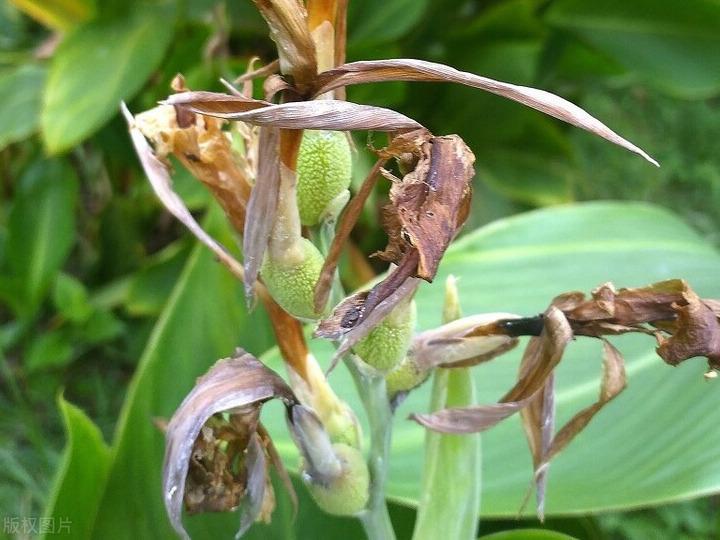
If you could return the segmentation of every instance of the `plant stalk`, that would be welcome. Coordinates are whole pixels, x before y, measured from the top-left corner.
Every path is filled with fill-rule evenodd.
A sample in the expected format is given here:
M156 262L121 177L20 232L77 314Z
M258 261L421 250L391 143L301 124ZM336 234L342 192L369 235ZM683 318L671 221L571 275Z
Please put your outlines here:
M367 508L359 517L369 540L395 540L395 534L387 508L385 496L385 487L387 476L392 429L392 413L386 392L385 379L382 373L369 369L365 369L351 356L345 361L352 375L365 409L370 427L371 445L368 460L368 466L371 478L369 502Z

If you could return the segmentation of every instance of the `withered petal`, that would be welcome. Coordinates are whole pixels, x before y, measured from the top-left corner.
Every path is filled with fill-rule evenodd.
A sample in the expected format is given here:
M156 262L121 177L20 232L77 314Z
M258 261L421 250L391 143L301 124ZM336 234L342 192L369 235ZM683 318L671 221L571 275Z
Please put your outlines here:
M238 349L234 357L218 361L206 374L199 378L195 386L175 412L168 425L166 436L166 448L163 469L163 493L165 505L173 528L184 538L189 538L182 524L182 507L191 451L200 431L207 421L216 413L247 407L260 407L263 402L273 398L279 398L289 406L298 402L292 391L282 378L245 351Z
M446 367L465 367L486 361L513 348L518 343L517 339L503 334L500 329L494 329L493 325L494 321L518 318L518 315L507 313L486 313L460 318L436 328L419 333L413 338L411 347L416 363L421 369L426 370L439 366ZM480 332L486 328L487 332Z
M352 130L376 130L387 131L417 129L422 127L419 123L393 110L338 100L324 100L289 102L275 105L262 101L224 94L218 94L216 99L211 92L188 92L169 96L163 104L182 105L193 112L230 120L240 121L255 125L291 129L318 129L347 131Z
M258 518L262 509L265 493L267 481L267 467L264 448L257 433L253 433L250 439L245 457L245 465L248 471L246 484L244 493L239 506L240 520L239 528L236 534L236 538L242 537Z
M530 339L522 361L523 370L517 383L497 404L459 408L449 408L429 414L413 414L410 418L431 430L447 433L473 433L486 430L528 405L545 384L562 357L563 353L573 334L567 319L557 308L551 306L545 313L545 325L541 336Z
M242 265L220 244L204 231L194 218L179 196L172 190L172 181L166 165L157 158L145 137L135 125L134 119L124 103L121 103L121 110L128 123L132 141L146 175L149 180L154 191L167 210L186 226L194 236L207 246L230 271L241 280L245 279Z
M414 59L391 59L385 60L352 62L319 74L315 94L322 94L335 88L355 84L388 81L421 81L458 83L480 89L515 101L586 130L641 156L654 165L659 166L657 162L644 151L620 136L581 108L558 96L544 90L515 85L460 71L446 65Z
M666 362L671 365L676 365L692 357L703 356L707 358L711 368L720 368L720 323L716 314L692 291L688 289L684 294L685 305L674 304L673 307L677 314L676 329L669 338L659 337L658 355Z

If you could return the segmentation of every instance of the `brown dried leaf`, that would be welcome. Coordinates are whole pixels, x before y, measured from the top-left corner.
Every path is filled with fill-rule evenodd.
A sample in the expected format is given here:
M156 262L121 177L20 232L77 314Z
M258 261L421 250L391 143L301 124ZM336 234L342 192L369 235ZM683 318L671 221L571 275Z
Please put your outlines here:
M535 472L542 463L550 448L555 426L555 394L554 375L551 374L542 390L530 401L529 405L520 411L523 426L528 442L533 460ZM547 483L547 467L543 471L536 473L534 479L537 504L537 514L541 522L544 520L544 501ZM524 507L530 492L529 490L522 506Z
M314 298L314 310L319 313L327 304L332 286L333 278L342 252L366 201L377 182L379 171L388 158L380 158L370 171L356 194L347 205L339 222L315 287Z
M402 181L393 185L390 192L391 204L385 207L384 225L390 240L388 248L378 255L382 258L397 263L410 249L416 249L420 255L416 276L431 282L434 277L443 254L465 220L471 194L471 181L474 175L474 155L457 134L443 137L433 137L423 143L419 150L419 158L414 170L406 175Z
M257 421L262 403L273 398L279 398L289 407L297 402L292 390L279 376L245 351L238 349L235 357L218 361L205 375L199 378L195 386L179 407L168 424L163 472L163 491L166 508L173 528L184 538L189 538L183 527L181 517L183 499L188 497L188 485L192 488L190 495L196 494L193 510L231 509L240 497L263 497L266 473L263 456L251 448L256 439ZM246 473L228 477L233 455L242 455L246 448L256 454L246 462ZM219 500L208 499L207 485L201 482L207 479L220 479ZM197 476L188 481L190 465L193 461L201 464L200 469L208 472L198 480ZM257 515L252 515L260 506L255 499L248 501L249 506L243 515L244 525L246 516L252 517L250 524ZM219 437L229 437L227 454L224 459L215 441ZM231 410L230 425L219 419L209 423L214 414ZM200 456L192 454L200 440ZM258 478L260 468L263 475L262 490Z
M264 127L260 129L259 160L256 182L251 192L246 215L245 232L243 236L243 249L245 278L245 290L247 301L252 301L254 287L263 259L275 221L277 211L280 182L279 149L279 133L277 129L269 127Z
M175 155L185 168L206 185L221 205L235 230L242 234L245 218L245 209L251 188L248 178L251 174L245 159L233 153L230 139L222 129L223 121L216 119L200 116L180 107L159 106L139 114L135 119L135 124L146 138L153 143L156 156L161 160L165 160L169 154ZM184 88L179 75L175 82L175 88Z
M658 335L659 346L657 348L658 355L666 362L671 365L676 365L692 357L703 356L707 358L711 368L720 368L720 323L715 313L689 288L683 293L685 305L677 304L672 305L677 315L676 328L671 337L667 338Z
M676 316L672 304L679 302L684 302L684 294L689 288L685 281L678 279L673 279L638 288L624 288L617 291L611 283L603 284L592 292L592 298L576 305L568 310L566 305L563 309L568 319L574 322L593 321L604 320L622 325L630 326L650 322L672 319Z
M388 81L421 81L458 83L480 89L518 102L595 134L641 156L658 167L657 162L645 152L620 136L579 107L554 94L538 89L515 85L460 71L446 65L414 59L390 59L385 60L352 62L323 73L318 78L314 92L319 95L333 89L354 84Z
M281 72L292 77L295 85L299 90L304 91L314 82L317 74L317 67L315 49L308 27L307 13L303 3L298 0L253 0L258 9L270 28L270 36L277 46Z
M240 280L244 280L244 272L241 264L221 245L206 233L193 217L181 199L172 189L172 182L166 165L158 159L147 141L135 124L134 118L123 102L120 108L127 121L133 143L146 175L150 181L154 191L167 210L179 220L204 244L209 247L222 263Z
M476 433L490 428L529 404L545 385L552 372L561 359L566 346L572 338L572 331L568 322L560 310L552 306L545 313L544 319L545 327L540 337L531 338L525 351L522 363L524 367L516 384L497 404L447 409L428 414L412 414L411 418L429 429L446 433Z
M230 120L240 121L255 125L292 129L361 130L377 130L386 131L418 129L423 128L419 123L393 110L337 100L321 100L292 102L275 105L267 102L223 94L216 94L209 92L186 92L169 96L165 104L183 106L193 112Z

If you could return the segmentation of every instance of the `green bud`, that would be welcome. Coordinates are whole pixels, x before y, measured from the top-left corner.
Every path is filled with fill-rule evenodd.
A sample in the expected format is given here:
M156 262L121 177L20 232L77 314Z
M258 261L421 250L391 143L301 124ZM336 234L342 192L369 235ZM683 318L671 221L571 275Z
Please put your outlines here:
M355 353L366 363L383 372L390 370L397 365L405 358L411 341L416 320L416 309L414 301L408 301L398 305L364 338L354 346Z
M302 224L306 226L316 225L329 217L337 216L349 199L349 187L351 180L352 169L351 150L345 132L329 131L305 130L303 135L297 162L297 200Z
M297 318L313 320L317 319L323 314L314 312L313 303L314 288L319 276L324 260L322 255L316 247L307 239L301 238L294 247L284 254L282 260L273 259L268 252L261 268L261 276L268 290L275 301L287 312Z
M386 375L386 388L389 399L393 400L398 394L412 390L427 380L431 370L422 370L416 363L411 355L406 358Z
M342 464L342 471L340 475L323 483L314 481L310 476L302 475L310 493L320 508L329 514L345 516L355 515L366 508L369 497L369 472L362 453L353 447L341 443L337 443L332 446L335 454Z

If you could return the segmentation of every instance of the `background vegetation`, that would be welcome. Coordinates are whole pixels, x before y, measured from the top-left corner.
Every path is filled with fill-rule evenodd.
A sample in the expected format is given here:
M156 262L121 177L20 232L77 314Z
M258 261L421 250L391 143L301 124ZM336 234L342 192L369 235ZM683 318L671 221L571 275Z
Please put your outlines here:
M200 372L239 343L258 356L272 347L271 332L262 311L246 314L237 284L161 209L139 168L117 106L122 98L138 113L167 95L171 78L181 71L191 89L220 89L218 77L237 77L252 54L271 61L273 46L251 2L206 0L162 1L16 0L0 3L0 363L0 516L72 516L74 536L162 538L167 532L159 491L162 438L151 419L170 414ZM648 0L589 2L581 0L351 0L348 59L410 57L439 61L498 79L545 88L569 98L654 155L663 166L656 170L617 148L515 104L452 85L390 83L348 90L351 100L393 107L419 120L437 134L460 133L477 155L474 211L465 229L467 238L450 252L442 274L459 273L467 313L499 309L531 314L542 310L554 293L615 280L619 286L637 286L670 276L687 277L702 295L719 297L720 189L720 3L715 0ZM639 510L632 507L717 492L720 484L717 387L702 383L700 364L670 370L651 355L646 343L629 342L630 388L557 463L549 486L548 527L583 538L711 538L720 533L715 497ZM483 533L529 525L512 519L531 471L518 425L511 424L484 437ZM420 471L422 431L405 424L401 412L390 489L399 537L412 528L413 477ZM255 534L305 538L321 529L328 538L361 536L355 522L323 517L307 498L295 526L282 499L274 526ZM175 182L189 205L230 246L233 242L205 191L178 166ZM595 395L598 351L582 349L576 356L586 366L565 372L568 402ZM377 222L380 195L367 210L356 241L367 253L385 244ZM480 398L494 400L516 367L506 365L480 372ZM418 298L424 328L439 323L437 286ZM237 519L191 522L191 529L211 534ZM357 180L370 165L358 135ZM665 208L626 204L575 204L595 200L645 201ZM544 210L470 232L493 221L538 208ZM417 395L407 410L425 408L428 393ZM656 464L680 463L677 469L653 469Z

